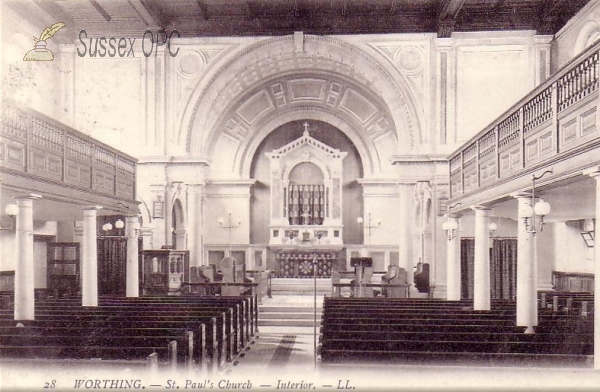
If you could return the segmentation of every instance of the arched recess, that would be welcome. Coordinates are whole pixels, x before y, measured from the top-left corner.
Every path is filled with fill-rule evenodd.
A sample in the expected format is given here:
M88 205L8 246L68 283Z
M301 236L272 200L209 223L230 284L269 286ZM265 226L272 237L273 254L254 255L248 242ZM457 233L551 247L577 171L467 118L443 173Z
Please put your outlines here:
M356 46L330 37L312 36L303 36L301 49L293 36L272 38L252 44L233 55L218 69L199 83L182 115L179 125L179 142L185 142L189 156L210 156L214 149L218 134L228 133L232 145L228 154L234 153L240 159L239 150L260 142L252 140L257 132L263 130L253 123L301 104L318 106L311 95L296 102L282 102L281 98L290 97L288 90L279 95L276 87L267 83L281 77L289 82L299 78L322 78L330 83L344 84L340 90L336 90L337 86L327 89L323 109L329 109L328 118L339 117L345 122L353 122L348 119L354 117L362 126L352 126L355 130L355 135L348 134L356 145L366 145L370 119L356 114L357 105L352 104L350 110L341 110L337 103L330 105L326 99L341 93L359 101L376 102L385 119L371 128L372 132L377 133L377 127L381 126L395 135L395 153L413 151L422 138L416 100L410 91L407 81L398 73L392 74L370 55ZM230 121L227 117L237 109L247 109L253 105L243 98L250 91L259 91L264 90L262 102L256 99L253 103L264 109L257 117L252 117L250 123ZM375 159L364 156L366 162ZM303 113L302 118L313 118ZM375 164L374 172L379 168Z
M577 56L578 54L582 52L588 47L600 39L600 24L594 20L590 20L583 26L578 36L575 44L574 49L573 57Z
M239 149L232 163L234 172L239 174L242 178L250 178L250 170L253 158L260 144L268 134L279 127L290 122L302 120L307 120L309 125L316 121L330 124L341 131L351 140L359 155L364 166L364 171L365 175L372 175L381 171L381 161L379 156L375 153L376 149L372 141L361 136L359 131L349 122L333 113L322 110L321 108L309 106L304 106L290 109L279 113L270 118L265 119L254 133L253 137L248 139L246 143Z
M185 238L185 220L184 209L182 204L179 198L177 198L173 201L172 214L172 243L175 249L186 249Z
M270 161L266 154L271 152L302 136L304 128L302 118L281 125L264 137L252 156L250 168L248 175L256 181L251 189L250 218L251 224L250 243L269 243L269 233L271 194L271 173ZM362 187L355 179L363 177L363 164L360 156L351 139L333 125L325 122L313 121L309 129L310 136L331 147L339 150L347 154L343 161L342 178L343 240L344 244L358 244L362 242L362 230L356 223L356 218L362 214L363 198ZM326 180L330 174L327 167L320 164L319 160L311 160L323 174ZM281 178L289 179L289 172L281 172ZM290 168L295 166L295 162L290 162Z

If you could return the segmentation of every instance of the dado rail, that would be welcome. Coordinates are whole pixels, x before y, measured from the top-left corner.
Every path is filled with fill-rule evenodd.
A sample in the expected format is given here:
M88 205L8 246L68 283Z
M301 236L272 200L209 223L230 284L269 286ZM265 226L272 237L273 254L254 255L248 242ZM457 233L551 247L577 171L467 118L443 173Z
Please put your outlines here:
M485 202L489 190L496 188L494 194L498 194L498 186L506 185L504 191L509 192L522 188L531 181L530 173L552 166L555 174L566 175L585 169L585 162L592 163L593 159L586 159L586 154L593 158L594 151L600 144L600 132L598 128L598 106L600 41L580 55L518 102L507 111L449 156L451 203L460 199L463 206ZM566 159L581 155L580 159Z
M60 187L64 187L102 195L114 199L135 200L136 160L125 154L61 123L31 109L15 105L8 102L3 102L0 129L0 167L3 172L28 181L35 180Z

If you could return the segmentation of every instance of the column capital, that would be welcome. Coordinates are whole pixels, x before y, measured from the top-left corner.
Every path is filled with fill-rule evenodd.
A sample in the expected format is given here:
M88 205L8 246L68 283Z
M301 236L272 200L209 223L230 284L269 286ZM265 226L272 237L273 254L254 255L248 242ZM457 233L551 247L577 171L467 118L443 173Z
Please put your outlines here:
M583 171L583 175L586 175L596 179L599 179L600 177L600 166L596 166L589 169L587 169Z
M204 183L188 183L186 184L185 184L189 189L200 190L206 186L206 184Z
M138 215L131 215L126 217L126 234L127 238L137 238L138 236L138 232L140 228L139 219Z
M98 205L94 206L87 206L82 208L83 211L98 211L103 209L103 207Z
M531 192L527 191L518 191L520 192L515 192L510 194L510 196L516 199L531 199Z
M32 200L41 199L42 197L42 195L34 193L28 193L30 194L26 194L15 196L14 199L18 201L19 200Z
M446 218L451 219L458 219L462 217L464 215L461 213L454 213L450 212L445 214L444 214Z

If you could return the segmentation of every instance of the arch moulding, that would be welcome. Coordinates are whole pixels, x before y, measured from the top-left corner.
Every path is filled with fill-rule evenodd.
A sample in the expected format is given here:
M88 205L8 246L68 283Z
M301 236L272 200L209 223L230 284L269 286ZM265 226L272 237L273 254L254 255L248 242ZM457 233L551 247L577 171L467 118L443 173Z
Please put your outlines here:
M396 152L410 152L420 140L420 128L415 102L406 81L398 74L392 75L375 59L356 46L331 37L304 36L300 50L294 36L272 38L254 43L234 55L209 77L198 85L184 111L180 124L180 139L184 138L189 156L214 156L220 134L229 133L234 152L230 169L245 178L249 173L249 160L261 140L277 126L293 119L317 119L334 125L348 136L356 146L365 166L365 172L377 173L381 168L382 154L377 154L376 139L386 133L385 144L394 139ZM304 96L294 95L293 87L301 84L305 85L298 89ZM286 121L277 121L281 117Z

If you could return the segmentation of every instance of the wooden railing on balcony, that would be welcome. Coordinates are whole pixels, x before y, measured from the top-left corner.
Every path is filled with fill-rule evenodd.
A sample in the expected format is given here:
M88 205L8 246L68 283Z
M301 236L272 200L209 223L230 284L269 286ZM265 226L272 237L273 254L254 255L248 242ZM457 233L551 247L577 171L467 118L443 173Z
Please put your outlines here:
M511 178L530 168L549 162L560 155L575 151L584 145L600 138L599 124L596 123L600 78L600 41L574 59L554 75L523 98L502 115L449 156L449 169L451 198L474 193L499 181Z
M29 178L38 179L65 185L69 187L129 200L135 200L136 159L71 128L36 111L3 101L0 125L0 166L3 171L25 175Z

